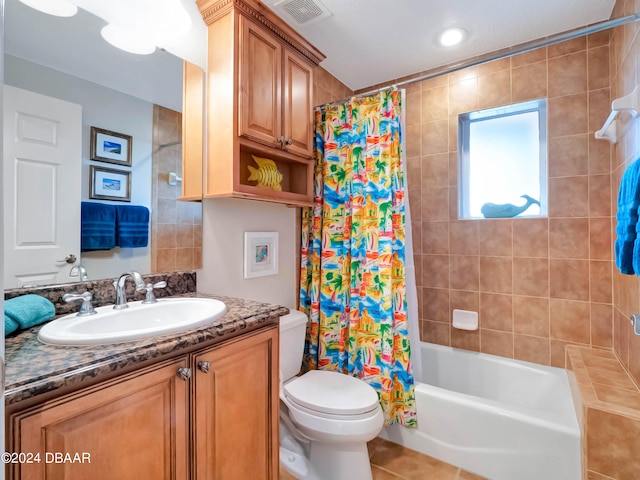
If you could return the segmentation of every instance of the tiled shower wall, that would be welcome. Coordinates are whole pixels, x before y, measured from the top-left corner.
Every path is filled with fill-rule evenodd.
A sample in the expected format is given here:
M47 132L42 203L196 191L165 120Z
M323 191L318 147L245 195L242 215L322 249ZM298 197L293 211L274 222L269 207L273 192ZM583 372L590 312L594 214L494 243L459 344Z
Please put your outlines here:
M614 290L614 314L615 324L614 349L620 360L638 384L640 384L640 337L634 335L629 319L631 314L640 312L640 280L638 276L621 274L614 268L613 280ZM638 69L640 65L640 24L637 22L614 29L611 40L612 98L617 98L630 93L640 81L640 73ZM638 118L631 121L627 115L621 115L618 127L621 131L617 144L613 147L612 168L613 192L617 192L624 169L640 156L640 122ZM618 17L631 14L640 9L639 2L618 0L615 6L613 16ZM615 216L617 199L615 194L612 198L612 208ZM615 240L615 230L611 233Z
M155 273L197 269L202 267L202 204L198 202L183 202L177 200L181 193L181 186L179 182L174 186L168 184L168 172L175 172L178 176L182 176L182 150L180 144L165 147L161 146L181 139L182 118L181 113L154 104L153 131L152 194L151 243L151 272Z
M611 244L612 204L610 147L606 141L595 141L592 133L601 127L610 110L610 36L607 31L409 85L406 104L408 184L412 220L422 336L426 341L545 364L564 366L564 348L568 343L612 349L612 248ZM484 220L457 220L457 114L547 96L549 133L548 190L549 217ZM480 330L471 332L451 328L452 309L479 311Z

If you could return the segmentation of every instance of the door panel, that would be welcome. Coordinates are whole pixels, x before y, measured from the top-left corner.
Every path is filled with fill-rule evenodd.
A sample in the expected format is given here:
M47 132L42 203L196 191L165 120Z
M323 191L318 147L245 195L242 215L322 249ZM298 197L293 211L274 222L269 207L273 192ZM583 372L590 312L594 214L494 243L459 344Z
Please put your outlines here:
M238 87L240 91L240 106L239 110L240 134L275 147L279 147L278 138L282 135L281 126L281 62L282 48L279 42L266 30L241 17L242 41L240 49L241 57Z
M82 159L82 111L79 105L5 85L4 90L4 224L5 256L4 275L5 289L31 284L65 283L79 279L69 276L72 265L63 261L70 253L80 259L80 214Z
M284 136L288 143L287 150L295 154L311 158L313 154L313 126L312 99L313 69L304 61L299 59L298 55L285 49L284 62Z

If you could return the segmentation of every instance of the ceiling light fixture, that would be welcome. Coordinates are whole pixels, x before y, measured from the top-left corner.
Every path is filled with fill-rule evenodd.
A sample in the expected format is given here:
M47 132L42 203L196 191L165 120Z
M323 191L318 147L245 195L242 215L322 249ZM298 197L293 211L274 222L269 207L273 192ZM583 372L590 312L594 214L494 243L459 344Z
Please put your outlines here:
M109 24L102 28L101 33L102 37L110 44L122 50L135 54L145 55L153 53L156 48L155 44L142 35L137 34L133 31L121 28L113 24Z
M20 0L20 2L43 13L61 17L71 17L75 15L78 9L76 5L67 0Z
M467 36L467 32L464 29L457 27L444 30L438 37L438 43L442 46L447 47L451 47L459 44L465 40Z

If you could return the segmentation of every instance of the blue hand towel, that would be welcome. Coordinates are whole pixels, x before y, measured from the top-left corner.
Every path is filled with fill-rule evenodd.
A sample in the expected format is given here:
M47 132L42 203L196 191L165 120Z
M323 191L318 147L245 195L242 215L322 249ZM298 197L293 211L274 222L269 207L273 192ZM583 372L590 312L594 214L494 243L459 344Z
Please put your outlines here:
M81 251L105 250L109 250L114 248L116 244L115 240L116 224L116 211L114 205L94 202L81 202Z
M16 331L19 327L18 323L16 321L9 317L5 314L4 317L4 330L5 336Z
M638 222L638 208L640 205L640 158L629 166L624 173L621 180L618 196L618 210L616 215L617 223L616 231L617 237L615 243L615 259L617 268L624 274L633 274L640 271L640 269L634 271L634 244L636 240L637 233L636 229Z
M119 205L115 207L116 209L116 244L122 248L131 248L146 247L148 244L149 228L149 209L143 206L127 205Z
M4 306L6 316L13 320L23 329L32 327L52 318L55 316L55 307L49 300L41 296L33 294L22 295L5 301Z

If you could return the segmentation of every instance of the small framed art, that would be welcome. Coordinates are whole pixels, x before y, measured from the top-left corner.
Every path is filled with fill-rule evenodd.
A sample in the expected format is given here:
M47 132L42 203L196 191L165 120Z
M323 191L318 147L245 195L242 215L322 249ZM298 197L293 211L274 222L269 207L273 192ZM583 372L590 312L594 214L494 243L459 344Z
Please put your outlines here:
M89 199L95 199L121 201L130 202L131 198L131 171L126 171L99 167L90 165L90 180Z
M90 132L90 159L92 160L127 166L132 166L132 136L102 129L92 126Z
M245 232L244 237L244 278L251 278L278 274L278 232Z

